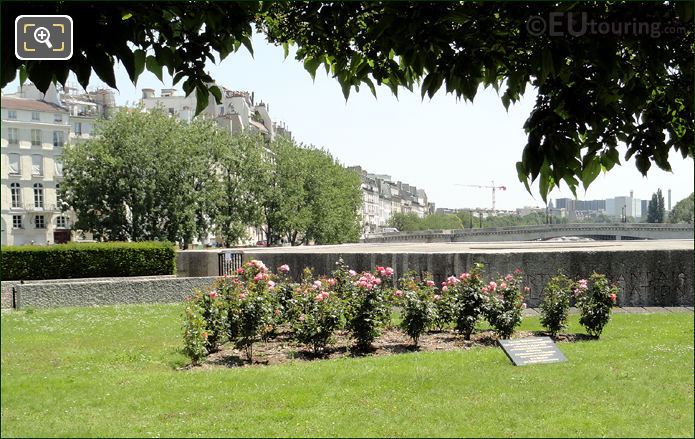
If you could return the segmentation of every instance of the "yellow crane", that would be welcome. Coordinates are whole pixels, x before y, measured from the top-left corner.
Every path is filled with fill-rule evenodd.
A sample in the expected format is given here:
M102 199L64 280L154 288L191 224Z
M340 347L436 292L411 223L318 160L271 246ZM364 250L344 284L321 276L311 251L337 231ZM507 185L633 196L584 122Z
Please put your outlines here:
M456 186L469 187L484 189L492 189L492 211L495 212L495 204L496 190L506 191L506 186L496 186L494 180L493 180L491 185L480 185L460 184L456 184Z

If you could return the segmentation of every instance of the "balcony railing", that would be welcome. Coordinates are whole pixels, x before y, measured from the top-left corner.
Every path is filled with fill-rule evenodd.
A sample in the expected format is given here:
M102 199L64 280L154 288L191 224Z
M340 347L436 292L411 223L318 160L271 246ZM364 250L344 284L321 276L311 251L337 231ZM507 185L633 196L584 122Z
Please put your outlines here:
M41 207L37 207L34 203L26 203L23 205L23 209L29 212L58 212L60 211L59 207L54 204L48 204L44 203Z

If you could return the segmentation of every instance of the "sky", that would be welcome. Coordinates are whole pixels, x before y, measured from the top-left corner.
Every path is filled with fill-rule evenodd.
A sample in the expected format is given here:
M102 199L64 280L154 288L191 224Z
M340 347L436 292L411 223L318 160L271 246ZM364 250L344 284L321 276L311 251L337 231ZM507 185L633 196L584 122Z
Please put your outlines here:
M233 90L254 91L256 100L268 103L271 119L286 123L297 141L325 148L344 165L359 165L372 173L383 174L425 190L437 207L464 208L491 208L491 190L456 186L464 184L505 186L507 191L496 191L496 208L508 210L525 206L545 206L536 187L532 186L533 194L529 194L517 177L515 165L520 158L526 140L523 125L533 106L536 93L529 87L521 101L505 110L495 89L481 87L472 104L445 94L443 88L431 100L402 89L396 99L387 87L377 87L377 99L365 86L345 100L338 82L329 77L320 67L314 82L291 52L286 60L282 48L267 44L261 35L253 37L254 56L243 48L219 63L208 62L209 72L218 84ZM693 159L685 160L677 153L670 154L673 173L663 172L654 165L645 178L636 170L633 159L598 177L586 192L580 187L577 192L578 199L599 199L628 195L632 189L636 198L647 199L660 187L665 194L671 188L673 204L693 192L694 172ZM171 78L165 73L164 84L146 70L134 86L120 64L116 72L118 91L116 95L117 105L132 105L140 99L142 88L162 89L171 87ZM564 185L550 194L551 199L574 196ZM15 80L3 89L4 93L15 92L19 83ZM90 88L104 85L93 73ZM182 94L180 82L177 89Z

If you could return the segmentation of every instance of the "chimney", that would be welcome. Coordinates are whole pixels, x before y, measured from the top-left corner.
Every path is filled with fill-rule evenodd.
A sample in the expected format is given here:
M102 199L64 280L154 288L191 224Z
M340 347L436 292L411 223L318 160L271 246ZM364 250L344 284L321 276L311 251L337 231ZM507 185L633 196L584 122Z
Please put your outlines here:
M668 211L671 211L672 206L671 189L668 189Z
M154 91L154 89L146 88L147 89L142 89L142 97L143 99L154 98L155 89Z
M630 197L632 200L633 196L634 191L632 189L630 192Z
M169 97L174 96L176 89L170 88L172 89L161 89L161 93L160 96L163 97Z

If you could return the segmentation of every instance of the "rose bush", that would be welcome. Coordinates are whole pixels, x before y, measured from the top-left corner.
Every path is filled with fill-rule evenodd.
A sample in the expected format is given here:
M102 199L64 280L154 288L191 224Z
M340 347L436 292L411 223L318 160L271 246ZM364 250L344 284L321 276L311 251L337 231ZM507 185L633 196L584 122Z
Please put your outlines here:
M322 353L331 341L335 330L340 327L342 314L342 302L338 295L327 287L331 284L330 279L319 286L313 284L304 284L296 288L294 299L296 317L292 324L294 338L299 342L310 346L315 354Z
M610 283L605 275L597 273L593 273L588 281L583 279L578 282L578 286L575 290L576 303L580 311L580 324L585 327L588 333L594 337L599 338L606 324L609 322L612 309L617 303L618 288L614 285Z
M517 326L520 325L522 318L522 310L527 306L523 301L524 298L521 293L521 287L522 275L521 270L516 269L514 274L509 274L502 278L495 281L490 281L482 290L486 295L486 299L485 314L488 321L500 338L506 339L510 338ZM523 290L528 292L528 287Z
M548 329L552 336L554 337L566 327L570 304L570 299L574 290L580 286L563 274L559 274L551 278L543 289L542 300L540 305L541 313L540 321L542 326Z
M456 330L463 335L466 340L470 340L470 337L477 323L483 315L485 303L485 294L483 293L484 283L482 276L484 265L481 263L475 263L471 271L462 273L457 277L452 276L447 279L446 285L441 288L447 288L447 292L451 293L452 313L455 324Z
M429 286L410 271L399 282L398 295L394 291L394 296L402 307L402 319L400 325L401 329L413 340L413 344L417 347L419 338L433 323L436 317L435 298L441 298L437 295L433 286Z
M346 320L346 328L350 333L358 350L365 351L369 349L373 341L379 336L381 329L390 318L390 312L382 286L382 279L370 272L364 272L359 275L354 275L357 279L353 281L354 289L350 290L350 296L346 298L345 310Z

